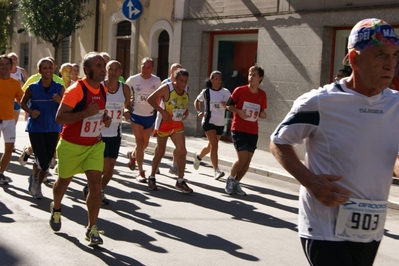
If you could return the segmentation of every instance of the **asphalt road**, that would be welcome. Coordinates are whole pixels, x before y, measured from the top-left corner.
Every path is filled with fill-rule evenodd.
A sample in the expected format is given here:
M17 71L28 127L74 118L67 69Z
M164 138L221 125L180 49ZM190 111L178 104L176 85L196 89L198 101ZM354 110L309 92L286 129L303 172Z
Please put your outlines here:
M308 265L302 250L297 234L297 213L298 185L250 173L243 180L243 189L249 194L245 196L230 196L224 193L224 180L214 181L211 167L202 165L198 171L194 170L191 160L187 162L185 177L195 192L189 195L182 194L173 187L176 181L167 171L171 160L170 154L166 154L161 166L161 175L156 176L160 191L149 191L146 185L135 181L136 171L131 171L127 166L126 152L132 144L124 141L113 179L105 191L111 205L102 207L97 227L105 231L104 245L96 248L89 247L84 235L87 216L82 190L85 180L84 175L76 175L63 200L62 219L62 227L59 233L53 233L48 224L50 215L49 206L52 197L51 186L43 186L44 198L40 200L34 199L27 193L28 179L33 159L24 167L20 166L17 160L19 154L15 154L6 174L14 180L10 185L0 187L0 265L198 265ZM399 211L390 209L386 225L386 232L374 265L399 265ZM20 121L16 147L20 149L29 142L27 134L21 130L24 122ZM146 164L144 168L149 172L152 155L149 151L145 156ZM0 151L4 150L1 139ZM57 177L52 170L52 179ZM221 168L227 172L227 168Z

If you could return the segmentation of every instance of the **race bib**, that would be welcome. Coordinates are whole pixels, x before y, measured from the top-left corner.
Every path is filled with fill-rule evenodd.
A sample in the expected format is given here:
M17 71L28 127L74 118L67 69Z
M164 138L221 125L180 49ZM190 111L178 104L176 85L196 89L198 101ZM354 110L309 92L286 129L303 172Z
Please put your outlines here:
M249 117L245 119L245 120L253 122L257 121L260 111L260 105L258 104L253 103L245 101L244 101L242 109Z
M140 104L144 102L146 102L147 98L148 98L149 94L143 93L137 93L136 102L136 103Z
M375 236L383 231L388 208L388 201L374 201L351 198L348 202L340 206L336 222L335 233L336 237L355 242L369 242L374 240Z
M172 115L172 120L175 121L182 121L184 116L184 114L186 111L186 109L174 109Z
M92 116L84 119L82 123L82 126L80 136L83 137L96 137L100 135L102 127L103 121L104 110L100 110L98 114Z
M220 103L222 102L211 102L209 103L210 105L210 111L219 111L223 109L224 108L222 104Z
M122 122L123 112L124 107L124 103L116 102L107 102L106 105L106 114L112 119L112 123L118 123L118 124Z

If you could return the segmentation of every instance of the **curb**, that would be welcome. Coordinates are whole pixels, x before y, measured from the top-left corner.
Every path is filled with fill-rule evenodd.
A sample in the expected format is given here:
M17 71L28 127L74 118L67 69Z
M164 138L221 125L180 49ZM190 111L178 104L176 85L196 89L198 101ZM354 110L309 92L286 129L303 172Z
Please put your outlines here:
M274 170L263 169L255 166L251 164L247 172L249 172L279 180L292 183L299 185L298 181L290 175L284 174ZM131 132L130 126L128 123L124 123L123 128L123 135L122 139L134 143L135 139ZM388 208L396 210L399 210L399 202L395 197L395 200L388 200ZM233 161L221 158L219 157L219 164L229 168L232 165ZM157 142L150 138L150 140L146 151L154 153L154 150ZM196 152L190 150L186 146L187 152L187 158L192 158ZM166 152L173 153L174 147L171 145L167 145ZM209 156L207 156L202 159L202 161L210 165L211 164ZM392 185L394 185L397 183L395 178ZM191 159L187 159L187 161L192 161Z

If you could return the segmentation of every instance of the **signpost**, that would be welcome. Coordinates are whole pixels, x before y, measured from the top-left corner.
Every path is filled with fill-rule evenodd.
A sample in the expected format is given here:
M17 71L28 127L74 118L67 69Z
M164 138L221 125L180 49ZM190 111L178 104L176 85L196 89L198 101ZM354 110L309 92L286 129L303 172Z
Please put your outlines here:
M142 5L140 1L138 0L125 0L125 1L122 6L122 11L125 17L130 20L135 20L140 17L140 16L142 13Z

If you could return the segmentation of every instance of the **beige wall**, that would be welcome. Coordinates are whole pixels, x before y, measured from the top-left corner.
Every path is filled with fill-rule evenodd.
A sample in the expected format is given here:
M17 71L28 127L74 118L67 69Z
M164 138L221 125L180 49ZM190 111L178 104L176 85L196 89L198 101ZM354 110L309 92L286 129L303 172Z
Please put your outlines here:
M174 4L173 0L154 1L146 0L141 0L143 8L141 16L136 20L131 21L132 23L131 48L131 57L130 74L132 75L140 71L140 62L142 58L149 56L153 58L156 63L157 55L158 57L157 41L159 34L162 30L156 31L154 33L154 27L162 21L164 21L160 24L172 25L172 19ZM102 0L101 13L99 47L102 51L106 51L114 58L116 55L116 27L118 23L124 20L128 20L122 15L121 9L124 1L106 0ZM136 33L139 37L135 39ZM171 40L174 36L170 36Z
M181 27L182 21L174 19L174 0L164 0L160 1L140 0L143 7L142 15L136 20L132 22L130 65L130 74L136 74L140 69L140 61L143 57L150 56L156 63L158 55L158 36L165 28L169 32L171 46L176 49L170 48L169 60L169 64L180 60ZM95 21L96 1L93 0L85 7L92 11L93 15L84 21L84 27L72 34L69 47L70 56L69 61L73 63L77 63L81 65L83 56L94 49L95 45L95 31L98 26L98 34L97 45L99 53L103 51L109 53L113 59L116 57L116 34L117 24L126 19L123 15L121 9L124 1L106 0L100 0L99 14L99 25L95 25ZM45 56L54 56L54 50L52 46L26 32L19 34L15 33L21 28L21 21L20 14L17 13L14 20L14 34L11 41L13 51L21 55L20 46L21 43L29 43L29 66L27 70L29 74L35 73L37 60ZM82 66L80 75L84 76Z

